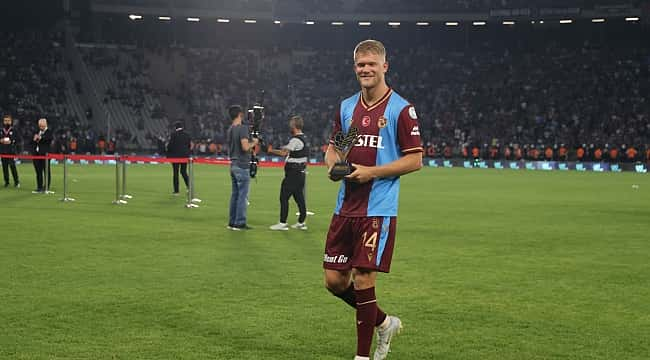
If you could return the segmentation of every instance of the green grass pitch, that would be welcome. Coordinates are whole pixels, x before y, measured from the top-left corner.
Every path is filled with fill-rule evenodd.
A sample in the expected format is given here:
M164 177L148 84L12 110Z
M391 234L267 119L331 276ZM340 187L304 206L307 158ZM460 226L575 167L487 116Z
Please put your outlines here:
M128 170L128 192L135 197L125 206L113 206L114 168L110 166L70 166L71 203L60 203L62 166L54 167L53 195L31 195L35 179L30 163L19 166L23 188L0 190L0 359L353 359L355 347L354 311L327 293L322 284L323 245L338 185L326 180L324 168L311 168L308 180L308 208L317 214L308 218L309 231L272 232L266 229L278 220L278 196L282 169L260 169L259 180L251 185L249 214L250 232L231 232L226 229L230 183L226 166L196 165L197 196L204 200L199 209L185 209L183 197L171 197L171 165L131 165ZM650 359L650 177L641 174L581 173L447 169L425 169L402 179L397 241L391 274L380 276L377 289L379 304L388 312L402 317L405 331L394 340L390 359Z

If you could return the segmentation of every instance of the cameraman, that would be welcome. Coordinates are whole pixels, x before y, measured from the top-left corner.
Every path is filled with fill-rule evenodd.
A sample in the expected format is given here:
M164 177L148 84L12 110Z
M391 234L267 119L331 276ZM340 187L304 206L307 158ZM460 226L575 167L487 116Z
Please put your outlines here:
M256 144L260 141L256 137L249 141L249 132L247 127L242 125L242 121L244 113L240 106L234 105L229 108L228 111L232 124L227 131L227 141L231 165L230 170L232 189L229 212L229 218L228 229L237 231L251 229L246 222L247 198L250 180L250 172L251 152Z
M287 156L284 168L285 172L285 176L282 182L280 196L280 202L281 208L280 223L270 226L270 230L281 230L285 231L289 229L287 225L289 198L293 196L299 208L299 214L298 223L291 226L294 229L307 230L305 222L306 216L306 206L304 193L306 165L308 160L309 152L305 137L302 131L304 122L301 116L292 116L289 122L289 126L292 137L288 144L279 149L269 149L269 153L280 156Z
M16 142L18 135L17 131L13 127L13 121L12 116L7 114L3 116L3 127L0 136L0 154L5 155L16 155ZM20 184L14 158L3 158L1 159L4 181L4 187L9 187L9 169L11 172L14 183L14 187L19 188Z

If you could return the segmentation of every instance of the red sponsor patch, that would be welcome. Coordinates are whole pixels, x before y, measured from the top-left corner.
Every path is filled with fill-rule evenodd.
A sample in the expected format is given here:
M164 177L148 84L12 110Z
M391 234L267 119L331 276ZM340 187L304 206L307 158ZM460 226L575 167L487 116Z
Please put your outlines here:
M369 116L364 116L362 119L362 126L364 127L368 127L370 125L371 119Z

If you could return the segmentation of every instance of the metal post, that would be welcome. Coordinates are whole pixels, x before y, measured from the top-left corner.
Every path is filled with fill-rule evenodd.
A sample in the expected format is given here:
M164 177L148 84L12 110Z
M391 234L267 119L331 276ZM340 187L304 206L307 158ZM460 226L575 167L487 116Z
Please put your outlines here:
M127 201L120 199L120 187L119 174L120 176L119 169L119 158L116 154L115 159L115 199L112 204L119 205L123 205L128 203Z
M195 193L194 176L194 164L193 159L191 156L188 160L188 161L190 165L191 173L191 190L192 188L191 195L191 202L195 204L197 203L201 203L203 201L199 198L195 197Z
M67 196L67 156L64 155L63 158L63 198L59 200L65 202L71 202L76 200Z
M45 189L44 194L54 194L54 192L50 190L51 175L51 171L50 167L51 165L49 155L46 155L45 170L45 185L44 183Z
M122 199L130 199L134 198L132 196L127 194L126 170L127 164L126 165L126 160L122 160L122 193L120 197Z
M191 156L188 160L189 180L188 185L188 189L187 202L185 206L188 208L197 208L200 206L196 203L200 203L201 201L200 199L194 198L194 178L193 163L193 159Z

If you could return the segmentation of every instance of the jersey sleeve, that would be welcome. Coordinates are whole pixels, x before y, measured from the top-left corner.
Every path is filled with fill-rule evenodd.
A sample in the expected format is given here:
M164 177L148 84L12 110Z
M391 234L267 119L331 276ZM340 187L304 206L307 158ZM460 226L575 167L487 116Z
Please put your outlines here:
M247 132L247 127L246 127L242 125L240 126L239 127L239 134L238 138L241 140L242 139L248 139L249 135L248 130Z
M407 105L400 113L397 124L397 133L398 141L402 154L405 154L417 152L423 152L420 135L419 125L417 119L417 115L415 109L412 105Z
M296 138L292 138L287 145L283 146L282 148L289 151L299 151L303 149L304 148L304 144L300 140Z
M335 134L337 134L342 129L341 126L341 122L340 113L337 112L332 128L332 132L330 138L329 143L333 145L334 144L334 140Z

